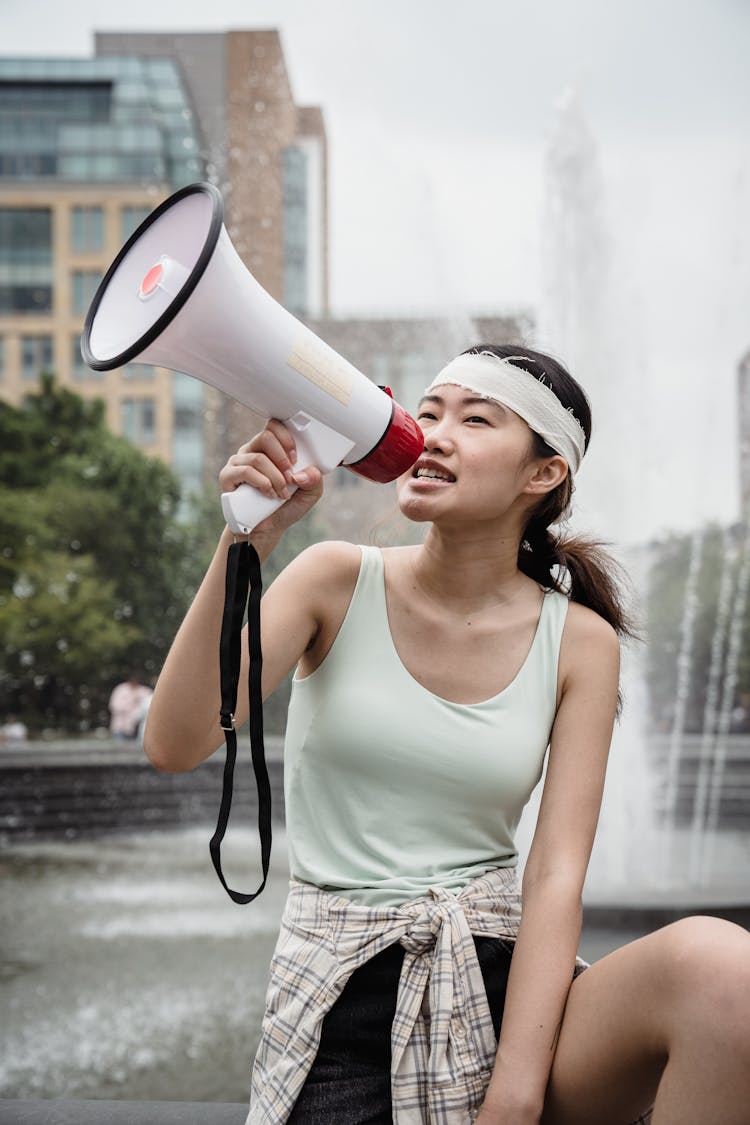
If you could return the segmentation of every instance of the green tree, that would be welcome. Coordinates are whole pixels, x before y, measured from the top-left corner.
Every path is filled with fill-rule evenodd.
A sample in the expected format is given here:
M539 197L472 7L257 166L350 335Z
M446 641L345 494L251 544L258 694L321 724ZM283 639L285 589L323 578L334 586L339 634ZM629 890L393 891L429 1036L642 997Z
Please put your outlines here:
M83 729L107 722L107 699L113 683L132 667L148 678L155 676L197 581L196 567L186 549L192 537L175 519L180 487L170 470L106 429L101 402L88 402L45 377L37 394L30 396L20 410L0 402L0 539L4 545L0 565L0 633L3 657L0 675L0 709L22 716L32 731L42 728Z
M106 429L102 402L85 400L46 377L20 410L0 401L0 720L11 713L23 718L33 733L43 729L86 730L108 723L107 702L112 686L133 668L147 679L155 678L214 550L223 524L216 486L196 500L189 521L178 520L179 484L170 470ZM328 533L314 513L289 531L263 569L264 586L303 548ZM265 718L268 731L283 730L289 691L288 681L267 705Z

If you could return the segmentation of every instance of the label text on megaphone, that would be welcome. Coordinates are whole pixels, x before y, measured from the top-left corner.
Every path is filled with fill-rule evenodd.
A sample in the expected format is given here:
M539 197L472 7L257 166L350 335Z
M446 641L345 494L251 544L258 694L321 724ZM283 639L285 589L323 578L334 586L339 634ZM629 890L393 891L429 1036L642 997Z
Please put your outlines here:
M314 338L307 336L300 336L294 341L292 351L287 361L293 369L344 405L348 404L351 398L354 380L353 375L354 369L341 357Z

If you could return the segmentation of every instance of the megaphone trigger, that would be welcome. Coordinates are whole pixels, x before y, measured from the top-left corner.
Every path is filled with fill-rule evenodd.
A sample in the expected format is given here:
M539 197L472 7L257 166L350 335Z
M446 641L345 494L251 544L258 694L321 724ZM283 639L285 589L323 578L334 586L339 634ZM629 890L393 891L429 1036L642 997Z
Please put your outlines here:
M301 411L283 421L294 436L297 454L293 467L294 472L315 465L324 474L337 467L354 446L354 442ZM221 499L223 515L231 531L235 534L248 534L260 523L285 503L283 498L266 496L257 489L245 484L231 492L223 493ZM288 485L290 493L296 491L296 486Z
M170 299L174 298L183 286L189 275L189 270L174 258L163 253L157 262L149 268L141 280L138 289L138 296L143 301L151 299L160 289Z

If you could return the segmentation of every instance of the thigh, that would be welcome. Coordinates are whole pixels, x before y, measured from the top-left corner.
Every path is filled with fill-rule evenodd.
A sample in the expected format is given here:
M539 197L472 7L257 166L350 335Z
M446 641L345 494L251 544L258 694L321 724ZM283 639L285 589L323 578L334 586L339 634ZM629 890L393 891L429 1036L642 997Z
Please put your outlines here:
M666 998L663 931L658 931L617 950L593 964L576 978L569 992L546 1095L541 1125L629 1125L645 1114L653 1103L667 1057L662 1015Z

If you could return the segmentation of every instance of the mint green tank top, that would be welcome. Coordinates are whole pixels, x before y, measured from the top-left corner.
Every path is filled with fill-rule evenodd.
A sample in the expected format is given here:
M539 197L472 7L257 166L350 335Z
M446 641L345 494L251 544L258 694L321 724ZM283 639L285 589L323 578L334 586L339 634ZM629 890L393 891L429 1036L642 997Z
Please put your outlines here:
M476 704L458 704L434 695L415 680L402 663L393 644L387 616L382 555L378 547L363 547L359 575L348 611L328 655L311 675L293 680L285 745L285 801L291 877L367 906L396 905L424 895L432 885L455 891L489 870L518 863L514 835L523 808L539 780L555 714L558 656L569 599L554 591L546 592L531 649L513 681L500 694Z

